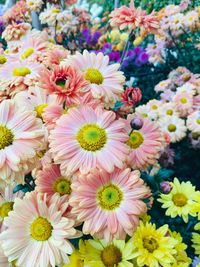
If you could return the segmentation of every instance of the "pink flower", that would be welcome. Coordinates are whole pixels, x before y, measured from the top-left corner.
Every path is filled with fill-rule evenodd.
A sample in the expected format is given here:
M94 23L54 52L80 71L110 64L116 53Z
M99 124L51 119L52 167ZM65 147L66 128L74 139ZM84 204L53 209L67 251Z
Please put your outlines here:
M47 200L46 196L33 192L31 193L27 193L23 200L19 199L15 199L14 209L5 220L5 224L7 228L0 236L0 241L1 239L3 249L8 258L9 261L16 260L16 265L21 266L28 267L32 266L36 267L45 266L53 266L58 265L64 262L69 263L69 259L67 254L71 254L73 251L73 247L68 239L79 237L81 235L73 228L74 224L74 221L66 217L64 217L57 204L58 203Z
M67 58L67 57L69 53L68 51L63 49L63 50L59 47L60 48L53 47L53 49L49 51L49 53L47 55L47 66L50 68L54 67L54 65L59 65L61 61L62 60L66 58Z
M159 157L164 144L163 134L162 133L160 129L156 124L156 123L151 121L147 118L143 119L143 125L141 129L131 131L131 128L130 123L134 116L130 115L129 114L127 121L127 132L131 134L130 135L129 139L127 142L128 147L129 145L129 149L130 153L127 158L127 162L130 167L134 169L139 169L143 170L147 168L148 165L153 165Z
M87 173L94 168L102 168L109 172L113 171L115 166L122 169L126 155L128 151L126 145L123 143L127 140L127 136L124 131L124 122L116 119L115 113L111 111L107 111L100 108L94 109L88 106L83 106L79 108L72 108L68 110L67 114L63 115L57 122L55 129L51 131L49 138L51 151L56 164L60 164L62 174L67 176L79 170L82 173Z
M60 169L58 165L53 164L46 167L45 166L43 170L38 171L36 181L36 191L43 193L46 193L51 196L56 193L59 193L61 197L62 196L69 196L71 193L71 178L69 177L65 177L61 175Z
M85 49L82 55L78 52L74 55L68 57L66 61L63 62L63 64L72 65L77 68L83 73L85 80L88 80L89 85L87 89L88 93L92 95L93 98L98 99L107 107L113 107L116 101L120 99L120 95L123 91L123 87L125 80L123 73L119 70L120 64L113 64L109 65L109 57L105 56L101 53L96 54L92 52L91 54Z
M56 125L56 121L66 112L63 108L62 105L57 104L53 104L51 105L46 107L44 111L42 116L46 126L49 130L52 130Z
M173 98L173 102L175 103L176 109L179 113L181 117L185 117L190 114L193 110L193 96L192 92L182 91L178 91Z
M150 196L150 190L144 185L144 181L140 177L140 171L132 171L128 168L123 170L115 169L111 174L101 170L92 172L90 174L77 178L72 184L72 196L70 199L70 205L73 207L71 212L77 215L77 219L83 222L83 233L92 235L100 239L105 239L109 241L113 239L125 239L126 235L127 234L131 236L139 223L139 216L147 211L146 205L142 200Z
M122 30L126 28L130 30L134 30L135 28L140 27L141 32L152 33L158 33L159 25L159 20L153 11L151 14L147 15L145 11L140 8L136 9L132 0L129 7L123 6L112 11L110 15L111 18L110 21L111 26L115 27L119 27Z
M125 92L122 95L122 102L123 102L128 105L130 106L134 106L135 105L139 102L140 102L140 101L142 97L142 93L140 89L139 88L135 88L129 87L131 88L126 88Z
M22 23L16 24L18 23L13 23L9 25L8 25L2 34L2 36L7 42L14 41L18 41L22 39L31 28L31 25L27 23Z
M66 5L69 6L70 6L77 3L77 0L65 0Z
M66 66L62 67L57 66L52 70L51 71L46 69L41 72L40 77L40 84L41 88L46 89L49 93L53 93L58 95L60 101L66 101L66 104L70 106L71 104L76 103L81 95L83 95L83 92L88 85L88 82L84 80L83 76L78 71L75 67L70 66Z
M112 11L110 15L111 19L110 18L110 23L112 27L119 27L121 31L122 30L128 27L131 31L132 30L136 28L137 11L133 3L131 1L130 7L123 6L119 8L117 8L113 11Z
M26 111L22 110L15 106L13 102L9 100L4 100L0 105L0 171L0 176L5 182L10 183L13 179L20 183L23 182L24 174L29 171L29 167L28 167L35 157L37 152L41 150L43 145L44 139L44 131L41 120L36 118L34 112Z

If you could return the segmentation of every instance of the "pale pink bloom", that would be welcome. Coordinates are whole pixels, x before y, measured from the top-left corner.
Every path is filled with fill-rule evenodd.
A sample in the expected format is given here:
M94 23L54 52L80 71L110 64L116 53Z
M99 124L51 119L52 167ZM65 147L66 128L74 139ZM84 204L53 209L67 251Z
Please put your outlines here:
M45 69L41 71L40 76L40 87L46 90L50 93L53 93L59 96L57 97L63 102L65 101L68 106L78 102L79 97L82 95L85 89L88 85L88 81L84 80L83 76L75 67L71 66L67 66L59 67L61 66L57 66L52 70Z
M144 181L140 177L140 171L132 171L128 168L121 170L115 168L111 174L101 170L97 171L96 170L87 175L80 177L73 181L72 186L72 196L70 199L70 204L73 207L71 212L77 215L77 219L83 222L83 233L92 235L100 239L105 239L110 242L113 239L125 239L126 235L127 234L131 236L139 223L139 216L147 211L146 204L142 201L151 195L149 188L144 185Z
M173 98L173 101L175 105L176 109L180 115L181 117L185 117L193 111L193 96L191 92L182 91L178 91Z
M5 218L7 217L9 212L12 211L14 202L16 198L23 198L24 194L22 191L18 191L17 193L13 193L13 191L15 187L17 184L14 183L14 184L7 185L5 188L0 188L0 207L1 211L0 216L0 222L2 223Z
M71 193L71 177L65 177L61 174L59 165L52 164L48 166L43 168L42 170L38 171L36 179L36 190L37 192L46 193L51 196L56 193L59 193L61 197L65 196L69 197Z
M62 11L56 6L54 5L50 5L48 2L46 10L45 8L44 11L40 13L39 18L42 24L48 24L48 26L52 26L55 27L57 19L58 14Z
M154 34L158 33L159 27L160 29L160 23L158 18L154 12L150 13L152 14L147 14L146 11L145 11L140 8L137 9L137 15L136 24L139 28L140 26L140 30L147 33L154 33Z
M51 131L49 138L51 151L56 164L61 164L61 171L64 175L68 175L79 170L82 173L88 173L92 168L96 168L98 167L104 169L109 172L113 172L115 165L119 168L123 168L123 163L128 151L126 146L124 143L127 139L124 129L124 122L117 120L114 112L104 110L100 108L94 109L88 106L83 106L79 108L70 108L67 113L58 120L55 129Z
M200 133L200 111L198 110L194 112L188 116L187 121L187 128L191 131L195 133Z
M57 205L51 201L47 200L45 196L33 192L31 193L27 193L23 200L17 198L14 205L14 209L5 220L5 224L7 228L0 236L0 240L2 241L2 246L5 253L8 257L9 261L17 260L17 265L25 267L40 267L60 265L63 262L69 263L69 259L67 254L71 254L73 251L73 245L67 240L69 239L78 237L81 235L73 228L74 224L74 221L64 216Z
M20 110L11 100L4 100L0 105L0 133L1 137L0 142L0 175L1 179L9 183L15 179L18 183L23 182L23 176L26 172L30 171L28 167L29 163L33 160L36 155L37 151L40 151L44 141L44 132L41 120L37 119L36 118L34 113L29 111Z
M13 96L18 92L27 89L28 86L35 85L37 81L38 83L39 73L43 66L36 62L30 62L26 60L22 62L18 61L12 62L7 61L0 69L0 79L1 91L6 91L7 94L12 97Z
M44 53L47 47L47 43L43 40L40 38L35 38L30 36L28 39L23 42L22 43L18 53L12 54L7 56L11 57L14 57L14 59L27 60L25 59L32 60L36 60L38 56L42 53Z
M7 42L14 41L21 41L27 33L31 29L31 25L28 23L13 23L9 25L8 25L2 34L2 36Z
M169 134L171 143L174 143L179 141L183 139L186 135L187 128L186 128L184 120L176 116L167 116L160 118L158 121L158 123L163 132Z
M198 11L194 10L193 10L191 11L190 11L184 15L184 20L183 22L186 27L190 28L191 27L195 27L199 25L196 23L199 23L199 18Z
M33 0L35 1L31 0L26 0L26 3L28 7L31 11L35 11L39 12L42 7L43 3L43 0Z
M56 125L56 121L65 113L66 113L66 110L64 110L62 105L57 104L53 104L49 106L48 106L45 108L42 116L45 123L46 127L50 130L54 129Z
M59 65L62 60L67 58L67 57L69 53L68 51L57 47L52 47L52 49L47 53L47 57L46 61L47 61L46 63L49 68L52 68L52 65L54 68L54 65Z
M47 107L51 106L52 105L59 105L62 109L62 105L59 103L58 98L56 95L50 95L47 93L48 92L37 87L32 87L34 88L29 88L28 90L23 92L19 92L14 98L16 105L17 105L27 111L28 110L35 111L37 117L43 119L43 115Z
M182 0L180 4L179 5L180 11L182 12L186 10L191 2L191 0Z
M120 96L123 91L123 87L125 80L123 73L119 70L120 64L113 64L109 65L109 56L104 56L102 52L97 54L93 53L89 53L86 49L82 54L78 52L74 56L69 56L67 60L62 63L64 64L73 65L80 70L83 74L85 78L89 83L89 88L90 92L94 98L100 99L104 104L105 102L106 107L113 107L115 102L120 99Z
M129 134L130 135L129 139L126 143L129 148L129 154L127 157L127 162L130 167L134 169L138 169L145 170L149 165L153 165L159 157L162 149L164 145L164 138L160 128L158 127L156 123L151 121L147 118L143 118L143 124L142 129L130 131L132 130L130 124L131 120L133 119L135 115L129 115L126 122L127 124L126 131L127 129L127 135Z
M5 255L3 250L1 246L1 243L0 245L0 266L3 267L13 267L12 263L10 263L9 264L8 259Z
M22 1L16 1L18 2L14 5L4 13L3 18L7 23L9 23L15 21L31 21L30 13L28 9L28 7L25 1L21 0Z

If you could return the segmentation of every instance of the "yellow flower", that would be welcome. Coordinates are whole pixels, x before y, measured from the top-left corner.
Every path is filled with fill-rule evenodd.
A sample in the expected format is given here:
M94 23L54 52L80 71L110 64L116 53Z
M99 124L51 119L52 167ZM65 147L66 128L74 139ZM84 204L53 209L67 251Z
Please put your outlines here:
M128 267L133 265L130 261L134 258L133 255L133 249L132 242L128 241L127 243L123 240L114 240L111 242L107 242L104 240L87 240L89 241L85 241L86 245L86 249L85 266L90 267Z
M121 41L120 40L120 34L119 30L112 30L110 33L111 42L113 43Z
M143 38L140 36L139 36L133 41L133 45L137 47L138 46L143 42Z
M151 217L151 216L146 213L143 214L139 217L142 222L145 223L150 221Z
M177 240L178 243L175 246L175 248L177 252L175 256L174 255L176 262L171 266L174 267L189 267L191 263L191 259L188 257L186 252L185 251L187 248L187 246L184 242L183 244L183 239L179 232L172 231L174 232L170 231L169 232L171 236L172 237Z
M195 212L198 216L199 221L200 219L200 193L198 190L194 198L195 202L192 207L192 211Z
M195 254L199 256L200 256L200 234L196 233L192 233L192 239L193 245L192 246L195 250Z
M134 255L137 259L137 263L139 267L147 266L152 267L164 266L165 267L170 267L175 261L174 255L177 253L175 247L178 242L173 237L167 236L168 231L169 233L168 225L165 225L157 229L156 228L155 224L147 223L140 222L140 224L133 236L131 240L133 245L134 251Z
M83 267L84 265L84 260L86 252L86 248L85 244L83 240L80 240L79 243L79 251L77 251L77 250L72 253L69 258L70 258L70 263L68 264L63 264L62 267Z
M120 39L122 42L126 42L128 38L129 34L128 36L128 33L123 33L120 35Z
M166 215L171 217L174 218L178 216L182 217L187 224L188 220L188 216L189 214L195 217L195 213L192 208L195 202L194 200L196 196L197 192L194 186L192 186L191 182L184 182L180 183L178 179L176 177L173 182L170 183L172 187L171 193L167 194L161 194L159 199L157 200L162 203L163 203L162 208L168 209L166 211Z

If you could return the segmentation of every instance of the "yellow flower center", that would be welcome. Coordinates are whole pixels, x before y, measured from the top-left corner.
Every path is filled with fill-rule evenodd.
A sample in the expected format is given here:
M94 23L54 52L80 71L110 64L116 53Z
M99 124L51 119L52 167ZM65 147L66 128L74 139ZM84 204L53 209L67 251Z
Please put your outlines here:
M169 132L175 132L176 130L176 126L173 124L169 124L168 127Z
M123 198L123 194L120 188L115 185L111 184L104 186L98 190L97 195L97 201L101 208L107 210L113 210L119 207Z
M166 114L172 116L173 115L173 111L174 110L170 109L166 111Z
M60 10L58 9L52 9L52 13L60 13Z
M197 124L200 124L200 119L198 119L196 120Z
M70 195L71 193L71 182L64 177L60 177L54 182L53 187L54 192L56 192L60 194L61 196L66 195Z
M7 202L3 203L0 207L0 217L3 219L8 216L8 213L13 210L13 208L14 202Z
M15 260L11 262L12 266L13 267L17 267L16 262L18 261L16 260Z
M23 77L29 74L31 74L31 70L29 68L22 66L21 67L17 67L13 69L13 76L22 76Z
M7 62L7 58L3 55L0 55L0 64L3 64Z
M151 237L145 237L143 240L143 244L144 248L145 248L151 253L159 247L158 244L157 240L153 237L149 236Z
M30 227L30 234L32 237L34 239L38 241L44 241L48 240L51 236L53 227L52 226L50 222L45 218L41 217L39 217L33 221Z
M14 141L14 136L13 134L6 126L0 125L0 150L3 149L8 146L12 145L13 141Z
M128 146L129 145L132 149L137 149L144 141L143 135L138 131L133 131L130 136L129 140L126 142Z
M26 59L34 53L34 49L32 48L28 48L22 53L21 58L22 59L24 59L22 60Z
M146 117L147 119L148 115L147 113L143 113L142 115L145 119Z
M29 1L28 5L29 4L31 6L35 5L34 4L34 2L33 1Z
M180 193L177 193L173 195L172 199L175 205L179 207L182 207L186 205L187 204L187 200L188 200L186 196L184 194Z
M94 124L88 124L84 126L79 130L79 131L76 138L80 145L83 149L89 151L94 151L92 152L98 151L102 149L106 143L107 139L106 131L98 126Z
M37 113L37 117L42 119L42 116L45 109L48 105L49 104L40 104L42 105L37 105L39 106L35 107L35 112Z
M182 104L186 104L187 103L187 99L185 98L181 98L180 101Z
M108 247L104 248L104 249L101 254L101 257L102 261L106 267L111 267L118 266L118 265L122 260L122 255L121 251L117 247L113 245L109 245Z
M90 82L91 83L99 85L103 83L104 79L101 73L98 69L94 68L88 68L86 71L84 76L86 80Z
M151 107L153 110L157 110L159 108L155 105L151 105L153 106Z

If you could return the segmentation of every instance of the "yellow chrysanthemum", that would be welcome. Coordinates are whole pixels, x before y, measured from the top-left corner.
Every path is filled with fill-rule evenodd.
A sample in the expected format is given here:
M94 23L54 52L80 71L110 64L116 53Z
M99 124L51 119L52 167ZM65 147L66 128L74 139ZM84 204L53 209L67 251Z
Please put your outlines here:
M189 214L195 217L195 213L192 207L193 206L195 202L195 198L198 192L196 190L195 192L195 187L189 181L187 182L181 182L181 184L177 178L175 178L173 182L170 183L172 187L171 193L167 194L161 194L159 199L157 200L162 203L163 203L162 208L168 209L166 211L166 215L171 217L174 218L178 216L182 217L187 224L188 220L188 216Z
M170 231L169 232L171 236L172 237L177 240L177 245L176 243L175 248L177 252L175 256L174 255L176 262L171 266L174 267L189 267L189 266L191 263L191 259L188 257L186 252L185 251L187 248L187 246L184 242L183 244L183 239L179 232L172 231L174 232Z
M169 231L168 225L165 225L157 229L156 228L155 224L147 223L140 222L140 224L133 236L131 240L132 240L132 244L134 249L134 257L137 258L137 263L139 267L145 266L154 267L162 266L165 267L170 267L172 263L175 263L174 255L177 253L175 247L177 245L178 241L172 237L166 235Z
M198 216L199 221L200 219L200 193L198 190L194 198L195 202L192 207L192 211L195 212Z
M192 246L195 250L195 254L199 256L200 256L200 234L196 233L192 233L192 239L193 245Z
M151 220L151 216L146 213L143 214L139 217L142 222L145 223L150 221Z
M90 267L125 267L132 266L132 263L130 261L134 258L133 255L133 249L132 242L128 240L127 244L124 240L114 240L111 242L107 242L104 240L87 240L89 241L85 241L86 245L86 249L85 266Z
M60 267L83 267L84 265L84 260L86 252L86 248L85 244L83 240L80 240L79 243L79 251L75 251L69 256L70 262L69 264L64 264Z

